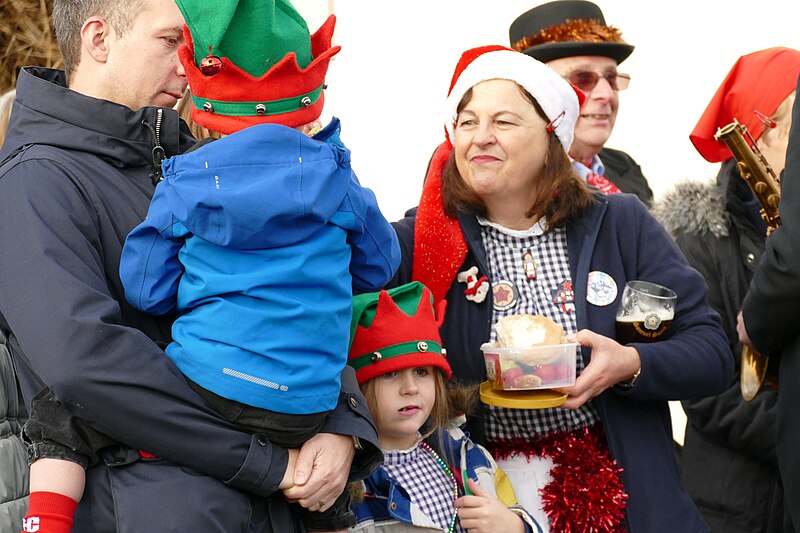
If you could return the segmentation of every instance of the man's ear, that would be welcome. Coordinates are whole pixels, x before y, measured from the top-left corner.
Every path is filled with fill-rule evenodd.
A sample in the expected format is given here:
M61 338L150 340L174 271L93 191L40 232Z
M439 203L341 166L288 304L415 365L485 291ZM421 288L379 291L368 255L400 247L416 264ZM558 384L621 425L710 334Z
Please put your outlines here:
M108 57L110 40L112 29L106 20L98 16L93 16L86 20L81 29L82 51L82 56L84 52L96 62L101 63L105 63Z

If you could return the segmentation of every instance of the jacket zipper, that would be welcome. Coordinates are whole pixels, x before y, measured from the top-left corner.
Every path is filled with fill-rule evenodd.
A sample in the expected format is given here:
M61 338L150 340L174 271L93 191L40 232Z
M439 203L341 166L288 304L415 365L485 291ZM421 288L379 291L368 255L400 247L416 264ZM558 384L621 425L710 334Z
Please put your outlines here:
M160 132L163 119L163 109L158 108L157 112L155 128L155 142L156 144L152 151L152 155L155 172L153 179L153 183L156 184L163 179L162 168L161 163L165 158L166 160L165 151L161 145L160 138Z

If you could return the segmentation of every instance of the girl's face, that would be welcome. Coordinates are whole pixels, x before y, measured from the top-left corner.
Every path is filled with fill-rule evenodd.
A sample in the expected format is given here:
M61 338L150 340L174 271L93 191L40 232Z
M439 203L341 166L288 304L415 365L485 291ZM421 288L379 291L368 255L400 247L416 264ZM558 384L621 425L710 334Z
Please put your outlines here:
M377 407L378 432L381 449L394 450L411 448L417 442L417 433L427 420L434 406L436 386L435 375L438 369L429 366L404 369L394 372L390 372L374 378Z

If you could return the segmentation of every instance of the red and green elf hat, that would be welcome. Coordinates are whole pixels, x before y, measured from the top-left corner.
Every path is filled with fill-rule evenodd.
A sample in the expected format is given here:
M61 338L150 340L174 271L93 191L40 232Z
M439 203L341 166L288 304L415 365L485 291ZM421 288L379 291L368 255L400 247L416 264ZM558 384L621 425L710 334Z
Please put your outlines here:
M314 35L310 35L307 24L288 0L175 0L187 23L184 32L187 43L179 49L179 57L185 69L193 99L192 120L211 130L228 134L259 123L275 123L296 127L313 121L321 115L324 101L325 78L330 60L342 48L330 46L336 19L332 14Z
M445 302L441 302L434 313L433 299L430 290L419 282L413 282L392 289L358 295L353 299L353 320L351 326L351 341L348 364L354 368L359 384L389 372L418 367L432 366L441 370L447 380L451 374L451 369L444 355L439 330L444 317Z

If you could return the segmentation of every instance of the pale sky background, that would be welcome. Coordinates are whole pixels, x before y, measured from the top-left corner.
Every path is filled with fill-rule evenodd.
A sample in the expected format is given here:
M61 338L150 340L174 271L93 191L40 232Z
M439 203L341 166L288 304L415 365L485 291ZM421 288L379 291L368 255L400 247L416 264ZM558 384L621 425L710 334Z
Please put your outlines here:
M400 219L406 208L417 205L429 154L443 139L442 106L456 62L465 49L487 44L508 45L508 26L521 13L542 2L515 0L410 0L394 3L354 0L292 0L306 18L313 33L331 10L337 15L335 42L343 47L330 66L323 119L335 115L343 120L342 139L352 151L353 166L362 184L374 190L388 220ZM631 86L620 94L620 108L614 132L606 146L627 151L641 166L657 198L681 179L712 179L718 167L702 160L687 137L732 64L743 54L773 46L785 46L800 49L800 3L796 0L677 0L660 4L643 0L598 0L607 23L620 29L625 40L637 48L618 70L631 74Z
M456 62L465 49L488 44L508 45L508 27L518 15L543 2L519 0L410 0L394 3L355 0L292 0L306 18L313 33L331 11L337 15L335 42L343 48L329 68L324 119L336 114L343 122L342 139L352 151L352 164L362 184L374 190L383 213L390 221L401 218L406 209L417 205L427 162L434 148L444 139L441 110ZM606 146L627 151L641 166L657 199L681 180L713 180L719 166L703 161L687 137L728 71L739 56L776 45L800 49L800 3L796 0L680 0L658 3L645 0L594 0L602 9L607 23L620 29L625 40L637 48L618 70L632 75L630 87L620 94L620 107L614 131ZM677 402L670 402L675 440L682 444L686 419Z

